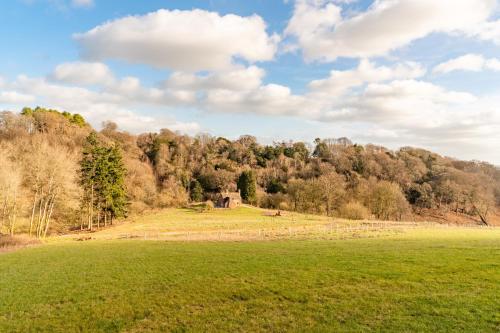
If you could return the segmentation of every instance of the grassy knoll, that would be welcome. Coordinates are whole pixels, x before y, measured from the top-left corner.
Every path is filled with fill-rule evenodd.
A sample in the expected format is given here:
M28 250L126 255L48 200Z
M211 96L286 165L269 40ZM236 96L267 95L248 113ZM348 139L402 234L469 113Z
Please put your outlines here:
M0 332L86 332L229 331L343 331L444 332L449 331L498 332L500 326L500 231L450 229L430 230L416 230L383 238L324 241L317 240L260 242L148 242L136 240L61 242L0 255Z

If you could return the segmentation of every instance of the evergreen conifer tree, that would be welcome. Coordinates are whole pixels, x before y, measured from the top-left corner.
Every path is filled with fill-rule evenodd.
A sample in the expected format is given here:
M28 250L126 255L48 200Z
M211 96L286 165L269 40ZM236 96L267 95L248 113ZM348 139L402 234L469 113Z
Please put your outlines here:
M257 200L256 193L256 179L253 171L249 170L247 171L243 171L240 176L238 180L237 186L243 200L248 203L255 204Z
M105 226L109 217L112 223L113 218L126 216L128 203L125 185L125 177L126 171L122 159L121 151L115 146L111 147L104 147L99 141L96 133L92 132L86 139L82 154L83 156L80 162L80 184L84 191L82 206L83 210L87 213L88 221L88 229L92 230L95 221L99 227L102 220Z

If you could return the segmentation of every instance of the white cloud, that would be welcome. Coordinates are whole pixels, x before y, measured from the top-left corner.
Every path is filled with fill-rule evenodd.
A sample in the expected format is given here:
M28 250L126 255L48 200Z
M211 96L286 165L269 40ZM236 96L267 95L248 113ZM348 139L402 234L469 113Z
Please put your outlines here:
M474 54L467 54L454 59L449 60L436 66L433 70L434 73L448 73L454 71L460 70L467 71L475 71L477 72L482 71L485 64L485 60L482 55Z
M108 86L101 87L97 90L78 86L70 86L52 82L44 78L32 78L22 75L14 81L4 83L6 91L0 91L0 103L19 108L28 105L45 105L53 108L82 114L90 123L98 128L103 121L111 120L117 123L122 129L134 132L155 131L164 128L192 133L198 132L200 126L195 122L180 122L164 114L153 117L143 115L134 111L146 107L150 109L164 109L171 106L181 106L185 104L180 92L143 87L137 78L126 78L119 80Z
M472 158L500 162L500 155L496 154L496 147L500 142L500 113L498 107L498 98L478 97L468 93L451 91L428 82L412 80L398 80L383 84L369 84L364 91L333 101L319 113L316 119L322 122L329 122L337 126L343 124L349 128L367 128L372 130L361 130L354 137L365 142L373 141L396 148L404 145L421 146L446 154L462 158ZM375 137L373 131L378 133Z
M331 111L326 113L325 119L333 120L353 120L363 122L375 122L380 125L393 126L400 128L423 128L443 126L460 118L461 115L450 112L453 106L470 104L477 101L476 97L469 93L450 91L428 82L412 80L397 80L386 84L373 83L368 85L364 91L340 101L341 112Z
M499 59L491 58L493 59L488 59L485 64L485 68L489 69L490 70L496 71L500 71L500 61Z
M153 116L149 116L135 112L123 107L104 105L95 106L90 110L81 109L80 113L93 124L101 124L103 121L110 120L118 124L121 129L134 133L153 132L161 130L159 129L167 128L173 131L181 131L179 132L194 134L200 131L200 127L198 123L194 122L180 122L166 115Z
M200 107L210 111L217 112L240 113L249 113L271 115L299 115L307 106L308 100L302 96L292 94L289 88L281 85L273 84L269 84L247 91L238 91L223 89L208 90L206 97L199 102Z
M115 79L110 69L105 64L94 62L69 62L58 65L55 69L52 76L55 80L67 83L82 85L107 85L114 81Z
M494 58L488 59L481 55L477 54L467 54L456 58L451 59L436 66L433 70L434 74L435 73L443 74L448 73L455 71L471 71L478 72L486 70L500 71L500 60Z
M244 68L214 72L204 75L198 75L182 72L175 72L165 82L164 86L168 89L174 91L181 91L195 97L196 101L192 106L211 112L244 113L249 113L271 115L283 115L298 114L305 107L306 97L293 95L289 87L277 84L263 84L264 70L255 66Z
M0 91L0 103L7 104L26 104L33 103L35 99L34 96L32 96L28 94L24 94L14 91Z
M352 70L339 71L335 70L331 71L330 78L312 81L309 86L314 93L323 93L331 95L340 95L352 88L361 86L366 83L381 82L397 79L404 79L417 78L423 76L426 71L421 65L413 62L400 63L392 67L382 66L378 67L367 59L362 59L357 68Z
M215 89L238 90L248 90L256 88L260 86L265 75L265 71L259 67L253 66L245 68L239 68L227 71L220 71L216 73L211 73L207 75L198 75L182 72L176 72L172 74L166 82L167 87L178 89L197 90Z
M497 44L500 44L500 20L495 20L497 21L483 22L483 23L471 26L468 31L468 35L474 37L478 38L482 40L491 41Z
M122 128L133 132L154 131L164 127L191 133L198 131L200 127L196 122L179 122L165 114L170 107L183 107L207 112L244 113L264 115L296 117L304 121L320 122L333 128L348 128L351 133L358 133L357 137L367 141L369 137L378 142L394 146L410 144L439 149L443 152L453 152L457 143L469 147L466 155L490 160L487 150L492 148L492 142L500 143L500 114L497 107L498 99L478 97L464 92L452 91L420 79L426 71L420 64L406 62L384 67L363 59L357 67L341 71L332 71L329 77L311 82L305 94L294 94L290 88L279 84L269 84L262 82L266 71L255 66L196 75L183 72L175 72L164 82L156 87L145 87L137 77L116 78L112 73L108 73L113 79L104 85L104 80L97 81L89 87L84 86L93 80L82 79L77 72L63 76L76 78L62 83L44 78L34 78L20 76L13 82L5 81L0 91L0 103L11 105L45 105L62 110L81 113L96 127L104 120L114 120ZM54 79L57 69L49 78ZM485 63L497 64L489 59ZM80 66L69 66L72 70Z
M72 0L71 2L74 7L90 7L94 6L94 1L92 0Z
M115 20L96 27L90 31L74 36L81 46L83 58L92 60L119 59L134 63L144 63L160 68L194 71L222 69L229 68L234 64L235 58L241 58L249 62L267 61L273 59L279 38L275 35L271 36L266 33L266 25L262 18L256 15L245 17L230 14L221 17L218 13L195 9L191 11L169 10L162 9L142 16L131 16Z
M348 18L342 18L340 14L341 8L327 0L297 0L294 13L285 32L287 35L296 37L306 59L310 60L333 61L339 57L367 57L384 55L393 50L406 45L417 39L424 37L434 32L454 33L455 32L470 33L471 27L485 22L492 13L496 5L496 0L377 0L365 11Z

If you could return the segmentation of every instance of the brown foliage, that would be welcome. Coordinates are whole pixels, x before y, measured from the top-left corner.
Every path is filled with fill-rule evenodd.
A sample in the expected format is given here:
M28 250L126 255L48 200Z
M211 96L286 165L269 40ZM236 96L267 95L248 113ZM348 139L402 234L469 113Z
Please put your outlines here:
M309 144L301 142L280 142L270 145L260 145L253 136L243 136L236 140L212 137L206 133L191 137L164 129L159 132L135 135L119 130L117 125L107 121L99 133L99 139L121 149L127 173L125 182L132 212L141 212L151 208L184 206L189 202L190 191L201 191L203 200L211 198L221 191L236 191L236 181L243 170L253 170L257 183L258 204L263 207L354 218L366 218L372 215L380 219L398 219L409 218L412 212L417 214L437 210L451 214L468 215L488 225L500 207L500 168L487 163L459 161L443 157L425 150L408 147L395 151L373 145L355 145L346 138L317 140L308 152ZM84 139L92 129L88 125L75 123L70 115L51 110L39 109L25 115L19 115L9 112L0 112L0 199L6 209L0 211L0 230L18 230L41 235L80 224L80 190L75 176ZM17 220L29 222L17 226Z

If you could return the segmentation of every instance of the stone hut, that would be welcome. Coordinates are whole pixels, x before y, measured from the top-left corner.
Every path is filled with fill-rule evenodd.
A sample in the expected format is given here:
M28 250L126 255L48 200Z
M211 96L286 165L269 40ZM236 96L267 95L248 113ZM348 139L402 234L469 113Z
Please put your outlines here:
M225 192L218 194L217 198L215 202L215 207L218 208L235 208L241 205L242 204L242 200L241 196L239 192Z

